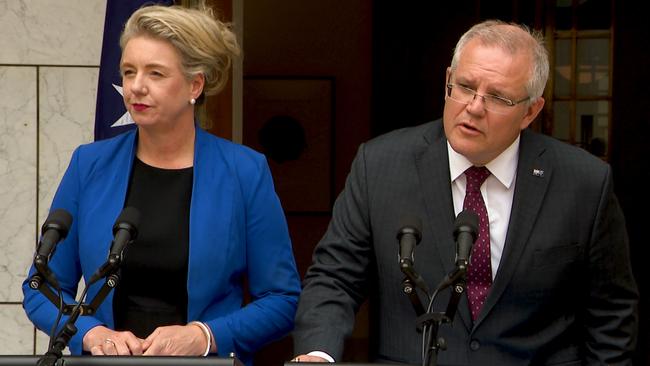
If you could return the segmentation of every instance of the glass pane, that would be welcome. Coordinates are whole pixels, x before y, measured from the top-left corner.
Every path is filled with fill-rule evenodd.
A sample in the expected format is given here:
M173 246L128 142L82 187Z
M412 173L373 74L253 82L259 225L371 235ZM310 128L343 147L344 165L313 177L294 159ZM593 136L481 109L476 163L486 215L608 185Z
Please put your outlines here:
M577 42L577 96L601 96L609 94L609 39L605 38L599 39L578 39Z
M553 130L552 136L560 140L567 142L569 141L570 133L570 103L565 101L561 101L559 102L554 102L554 107Z
M579 0L576 12L577 18L577 30L604 30L610 28L611 20L611 0Z
M556 42L555 67L554 92L555 96L570 96L571 74L571 40L565 39L557 39Z
M609 101L585 101L583 102L578 102L576 106L576 143L595 155L604 158L607 154L609 130Z
M572 29L572 0L556 0L555 17L555 26L556 30L568 30Z

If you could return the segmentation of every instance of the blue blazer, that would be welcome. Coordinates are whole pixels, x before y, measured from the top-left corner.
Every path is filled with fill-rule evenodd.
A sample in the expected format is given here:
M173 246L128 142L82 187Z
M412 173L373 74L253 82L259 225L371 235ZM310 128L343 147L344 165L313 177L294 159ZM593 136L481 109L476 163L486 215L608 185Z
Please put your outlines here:
M286 222L265 158L252 150L211 135L196 127L193 186L191 199L188 280L188 321L197 320L207 323L214 334L220 356L233 352L244 361L249 360L254 352L268 342L287 334L292 328L300 287L300 280L296 268ZM59 244L49 264L62 287L65 302L72 305L81 275L86 281L106 260L112 238L112 226L123 208L136 149L138 132L134 130L111 139L80 146L73 154L68 168L55 195L51 209L63 208L73 215L73 223L66 239ZM40 329L49 333L58 311L39 291L31 290L26 281L23 285L24 300L23 305L29 318ZM113 328L112 291L93 316L81 316L76 323L78 331L69 344L72 354L81 354L82 340L87 331L100 324ZM252 301L242 308L243 295L242 279L247 278ZM91 302L105 281L100 280L89 289L87 301Z

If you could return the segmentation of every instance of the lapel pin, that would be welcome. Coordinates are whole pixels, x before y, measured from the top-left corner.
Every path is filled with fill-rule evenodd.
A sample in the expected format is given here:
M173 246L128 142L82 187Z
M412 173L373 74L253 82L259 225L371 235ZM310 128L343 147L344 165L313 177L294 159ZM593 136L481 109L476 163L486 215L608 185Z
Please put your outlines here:
M538 169L533 169L532 174L537 177L543 177L544 175L544 170Z

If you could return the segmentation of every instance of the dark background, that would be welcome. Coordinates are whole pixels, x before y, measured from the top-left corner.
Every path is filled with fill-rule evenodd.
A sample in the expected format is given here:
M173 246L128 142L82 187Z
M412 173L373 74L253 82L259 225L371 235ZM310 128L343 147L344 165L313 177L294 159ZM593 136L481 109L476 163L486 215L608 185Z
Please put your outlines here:
M548 6L554 6L555 2L525 0L517 1L457 0L450 2L422 1L318 0L250 0L244 4L244 77L325 77L335 79L335 95L331 162L332 168L332 190L336 195L342 188L358 145L379 134L398 128L420 124L442 116L445 68L450 64L453 47L462 33L479 20L493 18L530 24L543 24ZM641 189L648 187L650 165L647 161L650 114L648 88L650 60L649 43L650 29L642 1L614 1L613 26L614 43L611 151L610 160L614 173L615 189L626 216L634 271L641 292L639 337L636 365L650 365L650 327L647 301L648 285L645 260L649 244L644 235L644 220L648 219L649 195ZM297 262L302 276L311 260L312 250L324 232L330 217L327 213L289 212L288 217ZM346 360L361 361L366 359L372 324L367 305L358 316L357 327L346 348ZM269 365L280 364L292 356L291 341L288 337L268 347L258 355L258 364Z

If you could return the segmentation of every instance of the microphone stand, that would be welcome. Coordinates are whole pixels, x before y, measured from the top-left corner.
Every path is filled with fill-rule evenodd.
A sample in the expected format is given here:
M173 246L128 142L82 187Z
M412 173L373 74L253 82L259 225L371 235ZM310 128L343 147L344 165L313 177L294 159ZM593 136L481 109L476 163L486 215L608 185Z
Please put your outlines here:
M402 281L402 290L404 294L408 297L413 307L415 312L418 317L424 314L425 310L422 304L416 291L415 285L412 280L407 277Z
M459 266L445 277L438 286L431 298L426 313L417 318L418 327L425 329L425 352L422 365L433 366L437 366L437 358L439 350L446 350L447 346L446 342L443 337L438 337L438 332L440 325L453 322L460 298L465 289L466 266ZM451 296L445 312L432 312L433 304L438 293L442 290L452 286Z
M406 275L402 283L403 293L408 297L415 311L417 316L419 316L425 313L424 308L417 293L418 288L424 292L429 297L429 289L422 277L415 271L411 260L407 259L402 259L400 262L400 269Z
M119 282L120 277L117 271L121 262L121 255L117 258L112 258L100 267L101 271L101 277L95 276L86 284L80 300L77 304L71 305L65 304L60 296L56 295L48 285L48 281L44 275L39 272L35 273L28 282L31 289L38 290L51 302L58 307L63 304L62 314L69 316L65 324L55 337L48 350L38 361L37 366L55 366L62 357L62 352L68 344L70 340L77 332L75 324L79 316L90 316L94 314L111 290L115 288ZM106 277L105 282L90 304L82 303L90 286L105 275ZM53 276L51 272L48 273Z
M447 344L444 338L437 335L441 324L451 323L455 316L461 296L466 291L466 278L472 246L477 237L478 225L478 217L474 212L464 210L458 215L454 224L454 238L457 246L456 250L455 269L448 274L439 284L432 295L430 296L424 280L414 271L412 258L403 258L400 235L405 234L405 229L400 230L397 237L400 242L400 268L407 278L403 282L403 292L409 296L417 316L417 330L423 330L422 352L422 366L436 366L439 350L447 350ZM437 295L444 289L451 286L452 290L447 307L444 312L433 312L433 306ZM428 306L425 313L422 307L418 297L413 290L413 285L424 290L429 298ZM416 236L418 242L421 236ZM414 232L419 235L419 230Z

